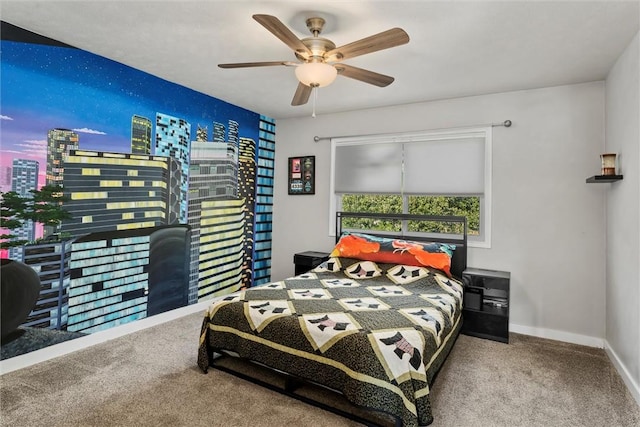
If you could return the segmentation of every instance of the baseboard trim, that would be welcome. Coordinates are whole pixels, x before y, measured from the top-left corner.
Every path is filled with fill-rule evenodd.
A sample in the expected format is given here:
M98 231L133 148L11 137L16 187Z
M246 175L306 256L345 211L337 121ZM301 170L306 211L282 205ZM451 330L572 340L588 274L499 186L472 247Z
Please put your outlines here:
M617 354L606 340L604 342L605 346L604 347L606 353L614 366L626 385L632 395L638 404L640 406L640 386L634 379L624 364L620 359Z
M510 332L533 336L565 342L597 348L604 348L604 340L600 338L551 329L526 326L514 324L510 324Z
M0 361L0 376L13 371L24 368L49 360L126 335L198 312L202 312L204 317L204 312L213 300L209 300L172 310L146 318L129 323L117 326L106 330L93 333L89 335L46 347L42 349Z

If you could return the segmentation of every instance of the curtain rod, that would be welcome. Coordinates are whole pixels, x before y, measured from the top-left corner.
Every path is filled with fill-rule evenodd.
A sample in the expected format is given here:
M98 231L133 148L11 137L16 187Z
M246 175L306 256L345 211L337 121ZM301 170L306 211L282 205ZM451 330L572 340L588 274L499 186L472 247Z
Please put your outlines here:
M376 136L380 134L367 134L365 135L353 135L331 136L314 136L313 141L318 142L322 140L326 140L334 138L342 138L355 137ZM490 126L495 127L503 126L509 128L512 124L512 120L506 120L501 123L491 123ZM487 126L485 125L475 125L478 126Z

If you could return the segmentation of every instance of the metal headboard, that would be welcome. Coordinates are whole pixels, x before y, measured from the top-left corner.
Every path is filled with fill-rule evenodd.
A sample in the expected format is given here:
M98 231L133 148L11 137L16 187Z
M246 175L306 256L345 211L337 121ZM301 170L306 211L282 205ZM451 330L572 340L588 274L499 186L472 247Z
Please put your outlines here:
M460 278L467 265L467 222L466 217L460 216L442 216L402 214L361 213L345 212L336 212L336 243L345 231L359 232L382 237L416 241L421 242L439 242L451 244L456 247L452 259L451 272L454 277ZM368 219L401 221L403 225L401 230L406 230L406 221L422 221L437 222L452 224L462 224L462 228L463 232L459 234L446 234L432 233L419 235L414 232L401 231L400 233L394 232L382 232L374 230L364 230L346 229L343 225L343 219Z

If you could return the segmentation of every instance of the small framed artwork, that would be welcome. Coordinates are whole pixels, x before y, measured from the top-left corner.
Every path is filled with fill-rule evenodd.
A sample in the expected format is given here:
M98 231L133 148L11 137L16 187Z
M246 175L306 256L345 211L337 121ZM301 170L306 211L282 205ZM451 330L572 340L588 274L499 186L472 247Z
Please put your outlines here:
M288 160L288 195L294 195L315 194L315 156L300 156L298 157L290 157Z

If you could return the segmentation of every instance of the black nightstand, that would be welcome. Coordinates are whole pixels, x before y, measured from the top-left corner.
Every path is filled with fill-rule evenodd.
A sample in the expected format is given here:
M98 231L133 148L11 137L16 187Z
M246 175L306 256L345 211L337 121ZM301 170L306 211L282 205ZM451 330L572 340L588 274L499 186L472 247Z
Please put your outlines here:
M329 258L329 253L324 252L310 251L303 252L294 254L295 275L302 274L316 267Z
M463 320L462 333L468 335L509 343L509 310L510 272L472 268L467 268L462 275L464 286Z

